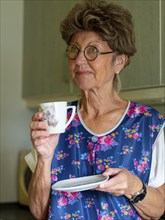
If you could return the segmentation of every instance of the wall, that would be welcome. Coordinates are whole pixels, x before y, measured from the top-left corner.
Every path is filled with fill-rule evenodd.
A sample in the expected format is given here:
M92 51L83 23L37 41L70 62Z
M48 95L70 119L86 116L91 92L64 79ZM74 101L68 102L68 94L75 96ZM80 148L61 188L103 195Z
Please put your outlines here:
M1 46L0 44L1 52L1 64L0 62L1 74L1 120L0 122L1 126L0 130L1 134L0 141L1 139L0 146L0 202L14 202L18 200L17 189L17 175L18 155L20 150L23 149L30 148L31 146L29 139L29 123L31 119L32 111L27 109L24 101L21 96L22 96L22 67L23 59L22 61L23 35L23 0L0 0L0 9L1 31L0 29L1 37Z

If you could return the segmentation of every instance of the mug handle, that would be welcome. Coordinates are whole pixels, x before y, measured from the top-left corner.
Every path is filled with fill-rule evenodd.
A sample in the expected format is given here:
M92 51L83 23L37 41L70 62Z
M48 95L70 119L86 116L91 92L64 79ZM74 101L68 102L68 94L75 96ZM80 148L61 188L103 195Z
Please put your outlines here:
M67 110L70 109L72 109L72 113L69 119L65 125L65 128L67 128L69 124L70 124L73 119L75 115L76 110L76 106L67 106Z

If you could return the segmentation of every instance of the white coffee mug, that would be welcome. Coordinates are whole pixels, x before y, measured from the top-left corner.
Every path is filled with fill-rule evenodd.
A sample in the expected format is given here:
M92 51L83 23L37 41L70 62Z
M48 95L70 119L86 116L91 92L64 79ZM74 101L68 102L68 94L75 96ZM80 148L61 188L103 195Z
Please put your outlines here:
M76 106L67 106L67 102L65 101L61 101L59 102L55 102L41 103L39 106L39 111L43 113L43 121L46 121L48 125L48 130L50 134L64 133L66 129L73 119L75 115L76 110ZM70 117L67 122L67 113L68 109L72 109L72 113Z

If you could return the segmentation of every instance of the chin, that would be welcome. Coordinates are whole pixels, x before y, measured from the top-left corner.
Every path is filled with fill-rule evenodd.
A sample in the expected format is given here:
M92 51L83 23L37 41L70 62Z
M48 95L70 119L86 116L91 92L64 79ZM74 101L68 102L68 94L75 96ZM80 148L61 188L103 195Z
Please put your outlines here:
M83 91L88 90L92 89L92 87L86 84L74 83L76 87L77 87L81 90L85 90Z
M77 87L81 90L89 90L89 87L88 87L84 85L76 84L76 88Z
M89 90L93 88L94 88L90 82L88 81L90 80L75 80L77 79L73 80L74 84L81 90Z

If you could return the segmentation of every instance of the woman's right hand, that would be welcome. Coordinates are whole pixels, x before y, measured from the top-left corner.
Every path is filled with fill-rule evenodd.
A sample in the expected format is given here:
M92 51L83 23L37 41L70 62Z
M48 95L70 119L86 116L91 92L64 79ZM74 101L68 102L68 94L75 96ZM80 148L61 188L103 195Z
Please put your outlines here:
M46 122L42 121L42 113L38 112L33 115L32 120L30 124L30 129L31 141L33 145L33 146L36 150L39 158L42 160L52 160L54 152L55 149L58 143L59 138L59 134L50 134L47 130L47 126L48 126Z

